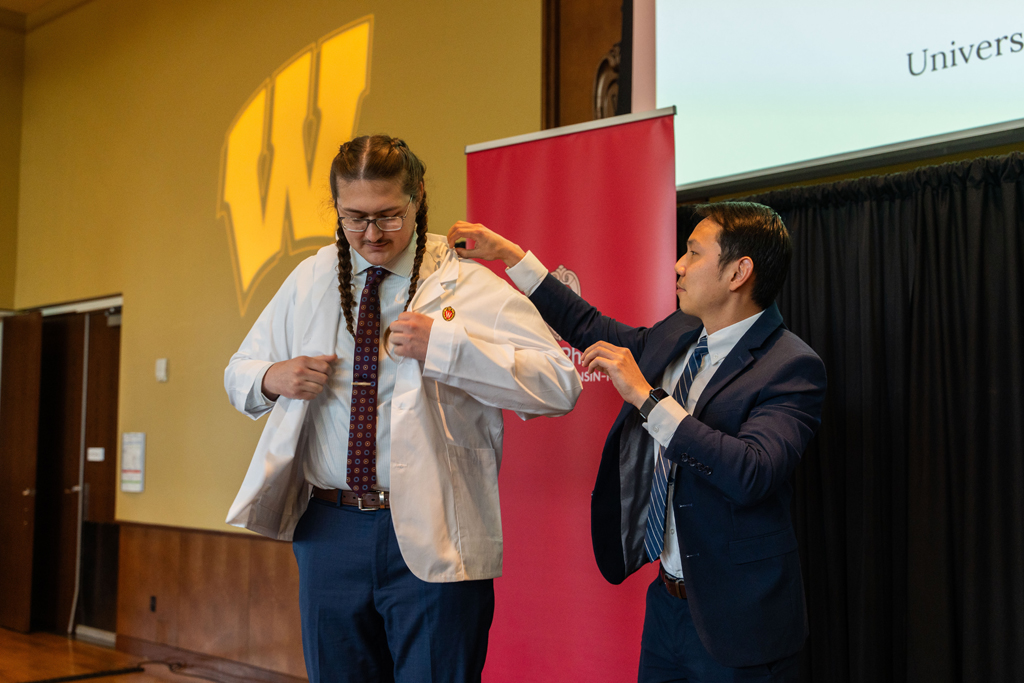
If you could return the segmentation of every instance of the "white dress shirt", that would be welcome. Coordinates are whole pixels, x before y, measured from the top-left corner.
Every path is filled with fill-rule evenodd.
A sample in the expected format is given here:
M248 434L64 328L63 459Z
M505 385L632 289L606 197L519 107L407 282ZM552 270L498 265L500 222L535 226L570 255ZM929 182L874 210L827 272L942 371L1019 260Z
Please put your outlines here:
M671 395L655 406L644 426L657 443L652 449L652 458L657 458L659 449L668 447L681 421L691 415L703 391L714 375L723 360L763 313L763 311L707 336L708 352L692 382L685 405L680 405L671 394L683 372L701 337L707 334L703 327L697 341L690 345L686 352L667 366L660 385ZM665 539L661 561L666 572L676 577L682 578L681 560L676 536L674 514L668 514L665 529ZM674 486L670 483L667 498L670 502L673 498ZM673 464L669 478L674 480L677 465Z
M661 448L667 448L680 423L692 413L702 393L727 355L761 315L763 311L707 336L708 351L692 383L684 406L680 405L671 394L698 343L693 342L683 355L669 363L662 376L661 387L671 395L658 403L643 426L651 435L655 442L651 450L651 457L656 459ZM526 256L516 265L505 269L514 284L528 296L532 294L548 274L547 269L532 252L527 252ZM676 577L682 578L681 561L676 537L674 514L668 514L665 529L664 548L660 558L666 572ZM670 483L667 500L672 501L673 487ZM670 478L674 479L677 467L673 463ZM706 334L706 330L702 329L698 339Z
M320 488L351 490L346 481L348 444L352 389L354 342L343 315L339 323L335 353L339 359L332 364L332 373L322 393L310 402L307 439L309 455L303 463L306 481ZM397 365L387 354L381 353L378 360L377 425L377 489L390 490L391 412ZM380 282L378 290L381 314L381 335L404 309L417 242L413 239L395 262L386 268L390 273ZM360 295L365 284L367 270L373 266L354 250L350 250L353 270L352 281L358 309ZM246 405L247 410L274 405L261 392L264 369L250 392ZM359 321L357 309L354 322Z

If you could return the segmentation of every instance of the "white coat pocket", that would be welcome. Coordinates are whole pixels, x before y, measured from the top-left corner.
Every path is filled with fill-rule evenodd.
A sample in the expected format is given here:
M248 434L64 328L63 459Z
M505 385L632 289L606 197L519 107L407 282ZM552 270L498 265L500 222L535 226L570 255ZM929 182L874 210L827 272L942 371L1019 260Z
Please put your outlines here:
M495 450L486 448L473 449L449 443L446 445L452 485L456 516L462 553L464 557L493 552L495 544L500 548L502 540Z

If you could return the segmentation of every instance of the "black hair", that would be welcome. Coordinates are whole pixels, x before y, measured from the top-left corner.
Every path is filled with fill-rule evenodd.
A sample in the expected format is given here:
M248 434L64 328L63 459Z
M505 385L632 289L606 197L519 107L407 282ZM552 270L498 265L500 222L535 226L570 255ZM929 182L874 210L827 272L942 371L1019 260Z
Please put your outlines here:
M426 166L411 150L403 140L385 135L360 136L343 144L331 165L330 182L332 197L336 207L338 198L338 181L351 182L357 180L393 180L399 184L403 192L420 203L416 215L416 251L405 308L406 311L418 287L418 277L426 245L428 204L423 181ZM352 266L349 245L345 237L340 216L337 220L337 244L339 263L339 291L348 331L354 337L354 310L356 303L352 291Z
M779 215L768 206L750 202L719 202L694 206L694 210L700 216L710 219L721 226L718 241L721 251L719 262L720 273L729 264L745 256L752 260L754 281L751 299L763 310L773 303L788 275L793 251L789 233Z

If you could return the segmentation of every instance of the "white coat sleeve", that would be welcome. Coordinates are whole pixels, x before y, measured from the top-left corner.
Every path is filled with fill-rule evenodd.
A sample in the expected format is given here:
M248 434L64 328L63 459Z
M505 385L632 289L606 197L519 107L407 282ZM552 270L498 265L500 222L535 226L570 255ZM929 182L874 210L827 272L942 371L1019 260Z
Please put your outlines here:
M286 280L256 321L239 348L229 361L224 374L224 385L233 406L253 419L257 419L271 410L275 403L251 400L255 392L262 396L261 387L256 387L257 382L261 383L266 371L273 363L291 358L291 342L293 329L297 272L297 268Z
M563 353L533 305L521 294L510 290L496 317L492 341L470 336L463 325L437 324L432 325L423 371L425 377L465 391L483 404L514 411L523 419L544 415L557 417L572 410L582 389L581 379L570 359Z

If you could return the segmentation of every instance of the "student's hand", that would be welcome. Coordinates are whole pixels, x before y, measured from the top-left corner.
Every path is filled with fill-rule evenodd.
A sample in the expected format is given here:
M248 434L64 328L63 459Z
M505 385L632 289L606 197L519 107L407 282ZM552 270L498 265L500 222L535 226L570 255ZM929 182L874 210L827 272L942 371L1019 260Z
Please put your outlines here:
M397 356L409 357L421 361L425 360L431 328L433 321L431 317L418 313L405 311L401 313L395 322L390 325L390 336L387 342L394 347L390 350Z
M302 356L272 364L264 376L261 389L264 395L270 400L274 401L281 396L294 399L311 400L321 393L329 378L331 370L330 364L338 359L335 354L312 357Z
M590 370L599 369L610 378L615 388L623 399L639 408L646 401L652 388L642 374L631 352L627 349L602 341L594 344L584 352L581 363Z
M450 247L455 248L461 258L476 258L486 260L502 260L508 268L516 265L524 257L526 252L516 244L494 232L481 224L474 224L463 221L457 221L449 231L447 239ZM473 242L473 248L455 247L455 241L465 239Z

